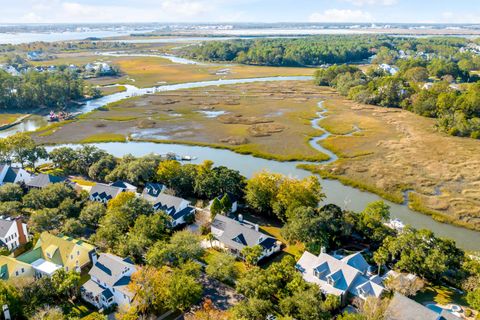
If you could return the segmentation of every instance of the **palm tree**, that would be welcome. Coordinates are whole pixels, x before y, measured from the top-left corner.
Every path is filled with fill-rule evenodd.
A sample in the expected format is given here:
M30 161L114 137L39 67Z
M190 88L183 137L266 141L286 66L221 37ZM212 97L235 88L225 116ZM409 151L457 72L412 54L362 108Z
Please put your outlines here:
M210 245L210 247L213 247L212 241L215 240L215 237L211 232L206 235L206 239L209 241Z

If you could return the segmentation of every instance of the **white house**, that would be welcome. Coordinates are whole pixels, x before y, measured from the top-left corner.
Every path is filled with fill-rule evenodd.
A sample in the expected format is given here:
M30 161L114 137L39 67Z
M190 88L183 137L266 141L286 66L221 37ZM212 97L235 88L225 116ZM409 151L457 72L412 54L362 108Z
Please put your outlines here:
M21 218L0 217L0 246L6 247L10 251L28 242L29 240L27 228L27 224L22 222Z
M251 223L240 218L241 221L235 220L219 214L215 216L215 217L211 225L211 232L215 238L211 245L227 250L232 254L240 258L243 258L241 252L246 247L252 247L258 245L262 247L262 254L259 259L259 260L269 256L281 250L281 242L274 238L259 231L258 225Z
M381 64L379 67L386 72L387 72L392 75L395 75L400 70L397 67L389 65L390 64Z
M113 199L119 194L125 191L125 189L123 188L118 187L110 185L100 183L96 183L90 190L89 195L89 199L92 201L100 202L106 204L112 199Z
M157 197L153 197L149 194L144 192L141 196L152 204L155 211L163 211L172 218L171 226L174 227L187 223L187 217L191 216L195 214L195 209L188 200L178 197L170 195L163 193L159 193Z
M0 70L1 69L13 76L20 76L21 74L16 68L10 65L5 65L1 64L0 66Z
M2 185L6 183L27 183L31 180L32 176L32 175L25 170L21 168L14 168L9 165L3 164L1 165L0 166L0 185Z
M128 286L131 280L131 276L137 269L133 262L127 258L123 258L107 253L101 253L89 272L90 278L81 288L81 294L83 299L91 303L98 308L107 308L115 304L121 308L128 307L134 297L134 292L129 291Z
M297 270L301 273L305 281L317 284L325 294L332 294L341 297L342 303L346 303L347 293L365 300L369 296L380 297L385 289L381 278L377 276L368 276L369 265L359 252L339 259L325 253L322 253L317 256L307 251L306 250L296 265Z

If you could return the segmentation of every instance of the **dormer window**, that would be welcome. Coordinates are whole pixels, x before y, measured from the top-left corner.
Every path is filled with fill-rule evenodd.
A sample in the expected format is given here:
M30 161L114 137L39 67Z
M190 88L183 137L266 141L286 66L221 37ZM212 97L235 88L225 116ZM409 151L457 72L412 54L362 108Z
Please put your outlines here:
M332 286L336 285L335 284L335 280L331 277L329 277L331 276L327 277L327 283Z

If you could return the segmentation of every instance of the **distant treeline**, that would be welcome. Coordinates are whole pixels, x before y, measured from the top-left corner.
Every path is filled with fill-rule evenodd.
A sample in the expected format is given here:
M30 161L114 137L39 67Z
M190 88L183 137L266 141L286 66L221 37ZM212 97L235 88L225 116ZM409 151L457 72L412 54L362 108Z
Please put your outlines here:
M421 60L404 63L397 74L393 76L380 69L372 68L365 73L353 66L344 65L331 67L316 71L315 80L318 85L326 85L334 87L342 94L353 100L364 103L391 108L403 108L423 116L437 118L437 126L444 131L452 135L480 138L480 81L472 83L466 83L461 86L450 84L454 79L464 77L471 81L479 80L477 76L467 76L468 72L459 68L455 62L438 58L431 61L428 65L423 64ZM443 76L444 81L433 83L424 84L430 76Z
M0 69L0 109L31 109L41 107L46 107L56 109L66 106L73 100L83 98L85 94L90 94L85 89L83 79L79 78L77 74L68 71L44 72L29 71L20 77L12 76Z
M314 37L290 39L262 39L242 40L220 41L209 41L197 46L191 46L184 51L184 55L195 59L211 61L228 61L246 64L259 65L284 66L308 66L339 63L358 62L370 57L375 54L371 49L379 46L382 42L382 37L372 36L359 36L355 37L335 36L326 36L322 37Z
M398 57L401 50L411 55L421 52L432 56L451 57L458 54L459 48L466 46L469 41L465 38L447 37L419 38L405 38L376 35L324 35L314 37L296 38L232 40L228 41L207 41L198 46L190 46L183 50L182 54L190 58L209 61L228 61L246 64L280 66L316 66L324 64L337 64L359 62L376 55L378 56L377 62L393 63Z
M12 45L14 44L0 44L0 52L15 52L19 53L22 52L37 51L50 53L54 53L67 51L86 50L108 50L112 49L117 50L121 49L123 50L135 48L135 44L128 43L120 41L116 42L99 41L90 39L90 40L71 41L59 42L34 42Z

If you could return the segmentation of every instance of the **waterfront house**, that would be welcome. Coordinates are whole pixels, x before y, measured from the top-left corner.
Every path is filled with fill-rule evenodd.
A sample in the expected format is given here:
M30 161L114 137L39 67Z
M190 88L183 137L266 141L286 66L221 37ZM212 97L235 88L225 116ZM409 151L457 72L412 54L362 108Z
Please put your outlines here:
M26 181L26 186L29 188L43 188L50 184L57 183L68 182L67 178L55 176L48 174L40 174L35 176L33 176L27 183Z
M2 185L6 183L25 183L29 182L32 176L30 173L25 170L21 168L15 168L9 165L5 164L1 164L0 167L0 185Z
M323 252L317 256L307 251L306 250L296 265L297 270L301 273L306 282L317 284L325 294L332 294L340 297L343 304L346 302L348 294L364 299L370 296L380 297L384 291L383 281L379 276L368 276L369 265L360 253L356 253L345 257L341 259L336 258Z
M98 259L93 265L89 272L90 278L81 288L81 294L83 299L100 309L109 307L115 304L120 307L125 307L129 306L134 297L134 293L129 290L128 286L131 280L131 276L137 269L131 260L127 258L123 258L107 253L103 253L99 255Z
M217 247L227 250L232 254L240 258L244 258L241 253L245 247L252 247L258 245L262 247L262 253L259 259L260 260L273 254L281 250L281 242L275 238L263 233L259 231L259 226L245 220L240 216L240 220L236 220L223 215L218 214L215 217L211 225L211 232L215 238L211 245Z
M89 194L89 199L92 201L100 202L106 204L112 199L113 199L119 194L125 191L125 189L118 187L110 185L99 183L98 183L91 187Z
M189 217L193 216L195 213L195 209L188 200L178 197L162 193L155 197L153 197L148 194L143 193L141 196L152 204L155 211L163 211L172 218L171 226L174 227L187 223Z
M20 217L15 218L7 217L0 216L0 246L4 247L8 250L11 251L22 245L27 243L29 239L28 235L27 226L25 223L23 223Z

